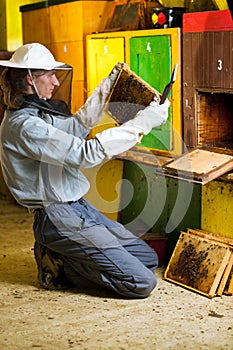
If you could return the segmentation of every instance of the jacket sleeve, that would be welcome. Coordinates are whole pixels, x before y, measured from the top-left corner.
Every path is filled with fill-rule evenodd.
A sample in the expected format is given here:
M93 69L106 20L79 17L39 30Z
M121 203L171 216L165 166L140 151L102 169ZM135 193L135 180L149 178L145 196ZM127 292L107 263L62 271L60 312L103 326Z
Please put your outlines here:
M96 137L99 141L103 147L106 154L109 158L115 155L119 154L132 148L135 144L139 142L142 136L148 134L154 127L159 126L163 124L167 121L168 115L168 108L170 103L167 99L164 104L160 105L158 101L152 101L150 105L143 110L139 111L134 119L130 120L118 127L110 128L105 130L100 133L96 134Z
M80 120L83 124L85 126L90 129L98 123L103 115L104 114L107 101L109 94L114 83L117 78L123 63L117 63L114 67L110 73L107 78L103 79L99 85L95 89L91 96L86 100L86 102L75 114Z
M67 167L79 168L80 167L86 168L95 166L102 162L106 157L102 146L97 139L92 139L87 141L82 137L75 136L71 134L58 129L51 125L46 123L39 118L28 118L22 125L17 128L12 129L14 134L10 139L15 140L9 144L5 143L4 146L6 149L10 147L11 151L14 151L21 155L33 160L37 160L45 163Z

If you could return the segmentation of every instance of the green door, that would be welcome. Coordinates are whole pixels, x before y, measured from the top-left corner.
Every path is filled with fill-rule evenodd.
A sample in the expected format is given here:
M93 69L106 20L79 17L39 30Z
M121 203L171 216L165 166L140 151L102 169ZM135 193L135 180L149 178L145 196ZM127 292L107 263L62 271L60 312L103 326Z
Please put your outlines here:
M130 68L144 80L161 93L168 82L169 82L171 73L171 45L170 41L171 39L169 35L159 35L157 36L133 37L130 40ZM169 117L167 122L162 126L155 128L147 135L143 137L141 144L151 149L168 150L168 151L172 149L171 139L172 127L172 113L169 109Z

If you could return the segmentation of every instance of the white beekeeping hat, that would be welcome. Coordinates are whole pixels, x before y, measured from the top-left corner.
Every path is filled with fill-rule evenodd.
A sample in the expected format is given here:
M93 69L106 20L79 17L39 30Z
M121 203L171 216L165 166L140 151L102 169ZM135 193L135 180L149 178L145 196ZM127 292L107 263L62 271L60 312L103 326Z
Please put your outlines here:
M0 66L10 67L12 68L33 69L51 70L56 69L70 69L70 67L61 62L56 61L52 54L46 47L41 44L37 43L29 43L31 44L26 44L22 46L17 49L9 60L0 60Z

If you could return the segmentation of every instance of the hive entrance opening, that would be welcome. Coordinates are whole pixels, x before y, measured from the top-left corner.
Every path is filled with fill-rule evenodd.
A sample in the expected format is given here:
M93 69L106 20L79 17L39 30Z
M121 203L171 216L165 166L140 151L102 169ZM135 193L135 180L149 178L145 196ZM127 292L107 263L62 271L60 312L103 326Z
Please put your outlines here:
M232 93L221 92L205 91L197 91L196 97L197 135L198 135L197 142L199 146L209 146L227 149L233 149L233 109L232 100L233 96Z

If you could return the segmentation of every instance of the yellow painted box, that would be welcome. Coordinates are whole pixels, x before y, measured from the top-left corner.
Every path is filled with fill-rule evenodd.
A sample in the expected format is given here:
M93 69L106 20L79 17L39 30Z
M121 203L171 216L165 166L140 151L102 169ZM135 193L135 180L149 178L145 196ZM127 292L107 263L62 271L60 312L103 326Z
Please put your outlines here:
M216 233L222 236L226 237L233 238L233 181L225 181L223 175L223 179L219 178L220 180L212 181L202 187L202 229L211 232Z

